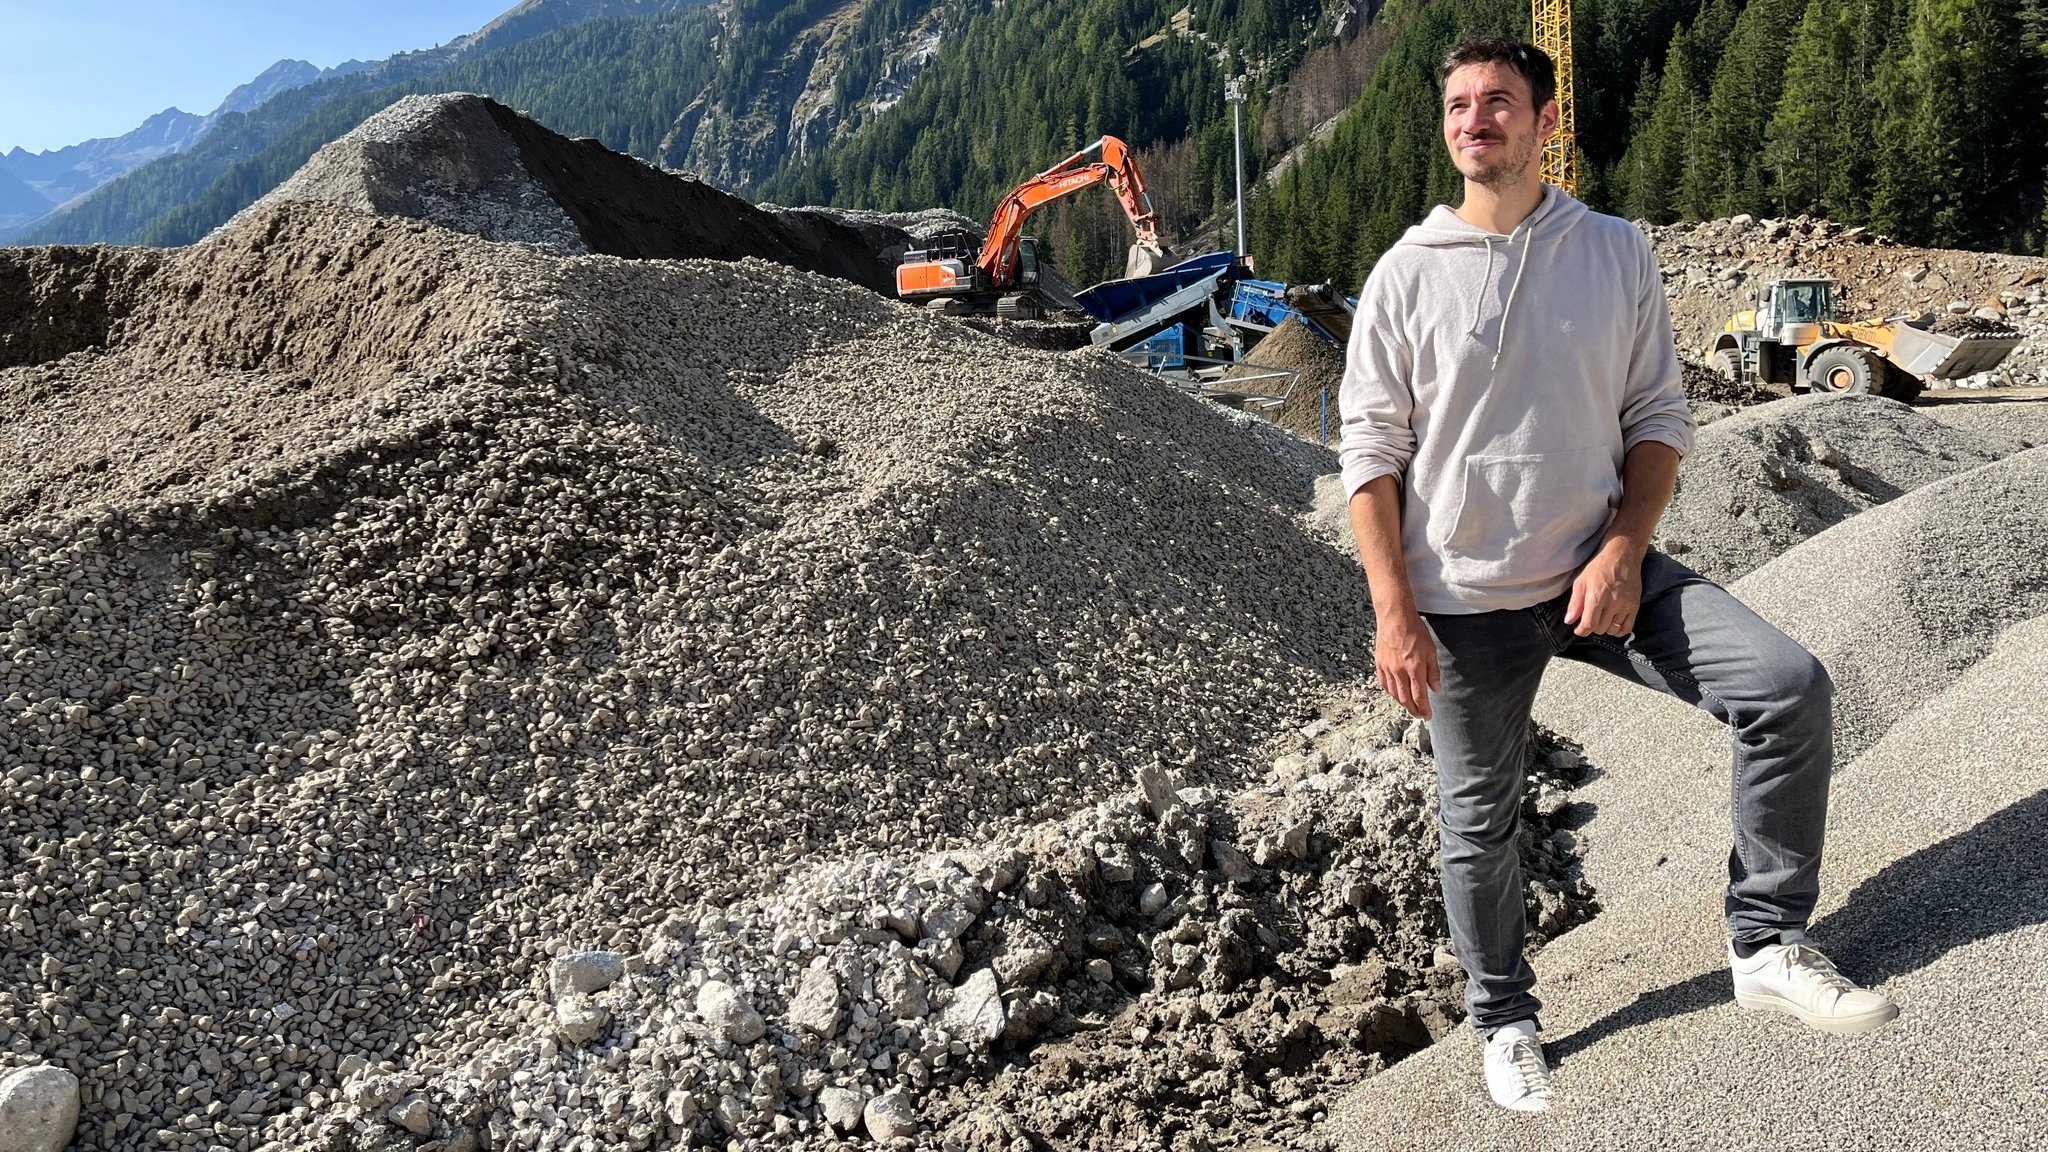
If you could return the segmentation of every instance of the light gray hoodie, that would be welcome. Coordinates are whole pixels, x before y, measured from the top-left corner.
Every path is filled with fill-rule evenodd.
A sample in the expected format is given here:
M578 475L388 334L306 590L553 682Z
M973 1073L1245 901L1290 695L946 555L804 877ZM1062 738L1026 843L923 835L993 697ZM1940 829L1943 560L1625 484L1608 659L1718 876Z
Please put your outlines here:
M1560 594L1597 550L1621 495L1621 470L1626 451L1649 439L1689 454L1695 425L1681 387L1667 306L1654 255L1642 234L1626 221L1590 212L1573 197L1547 187L1541 204L1509 237L1487 233L1440 205L1378 261L1362 292L1341 389L1343 479L1348 496L1381 474L1404 477L1401 542L1417 606L1424 613L1473 613L1531 606Z

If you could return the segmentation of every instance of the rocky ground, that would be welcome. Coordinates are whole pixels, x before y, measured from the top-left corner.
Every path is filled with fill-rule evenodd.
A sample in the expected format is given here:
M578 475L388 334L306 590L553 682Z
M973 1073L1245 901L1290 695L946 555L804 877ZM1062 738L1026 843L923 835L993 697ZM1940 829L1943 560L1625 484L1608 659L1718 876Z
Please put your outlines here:
M2048 384L2048 259L1902 246L1864 229L1807 217L1760 220L1741 216L1721 220L1646 228L1662 267L1680 351L1704 362L1709 341L1735 312L1755 307L1757 292L1771 279L1788 275L1827 275L1840 280L1839 316L1878 317L1911 311L1972 313L1981 306L1996 305L2025 339L1998 371L1960 382L1967 387Z

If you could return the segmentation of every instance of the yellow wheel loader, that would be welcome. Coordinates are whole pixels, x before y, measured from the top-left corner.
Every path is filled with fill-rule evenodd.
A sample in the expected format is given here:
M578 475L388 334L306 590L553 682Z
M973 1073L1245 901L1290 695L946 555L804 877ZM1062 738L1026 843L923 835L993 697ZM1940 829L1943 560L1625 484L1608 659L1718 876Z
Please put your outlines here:
M1736 313L1707 349L1709 365L1729 380L1781 384L1796 390L1878 394L1910 403L1929 382L1962 378L1996 368L2019 342L2020 333L2002 321L1971 315L1910 314L1859 321L1838 321L1835 316L1836 281L1830 278L1779 279L1765 284L1755 309Z

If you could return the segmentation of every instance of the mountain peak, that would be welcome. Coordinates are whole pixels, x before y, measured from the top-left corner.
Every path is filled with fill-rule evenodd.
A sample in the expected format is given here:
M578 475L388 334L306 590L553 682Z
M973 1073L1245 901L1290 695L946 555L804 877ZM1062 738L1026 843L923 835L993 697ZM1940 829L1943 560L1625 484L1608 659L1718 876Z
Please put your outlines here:
M285 59L274 63L252 80L235 88L209 116L210 121L230 112L249 112L279 93L310 83L324 75L321 69L305 60Z

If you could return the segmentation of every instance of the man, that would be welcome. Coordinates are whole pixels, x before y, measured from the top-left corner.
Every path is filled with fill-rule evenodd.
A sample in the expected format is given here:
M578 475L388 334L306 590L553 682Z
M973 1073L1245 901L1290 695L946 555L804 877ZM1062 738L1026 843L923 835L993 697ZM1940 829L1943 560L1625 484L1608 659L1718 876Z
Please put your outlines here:
M1364 288L1341 391L1343 480L1377 618L1376 665L1382 687L1429 725L1439 774L1441 864L1447 913L1492 1099L1510 1110L1543 1111L1551 1094L1528 963L1517 835L1531 708L1544 667L1554 655L1583 662L1692 702L1731 725L1734 750L1734 838L1726 905L1736 1000L1787 1013L1828 1032L1867 1032L1898 1014L1884 997L1851 985L1804 936L1816 899L1832 750L1830 680L1811 654L1704 578L1649 547L1695 429L1681 386L1661 277L1645 238L1627 222L1597 214L1538 179L1540 146L1557 122L1552 61L1533 45L1491 36L1462 43L1442 64L1444 141L1465 184L1460 208L1438 207L1379 260Z

